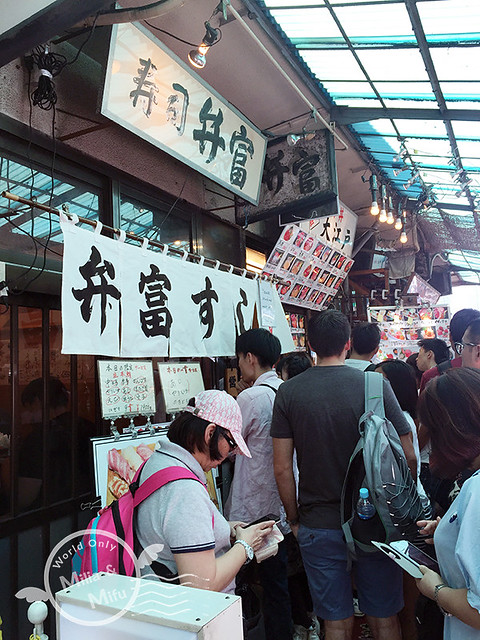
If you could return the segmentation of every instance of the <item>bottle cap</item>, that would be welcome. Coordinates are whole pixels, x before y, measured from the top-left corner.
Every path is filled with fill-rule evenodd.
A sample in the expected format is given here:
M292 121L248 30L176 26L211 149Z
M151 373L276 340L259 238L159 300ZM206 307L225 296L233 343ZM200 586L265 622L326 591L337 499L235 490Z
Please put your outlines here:
M369 497L369 493L368 488L361 488L359 494L360 492L360 498L365 499L366 499Z

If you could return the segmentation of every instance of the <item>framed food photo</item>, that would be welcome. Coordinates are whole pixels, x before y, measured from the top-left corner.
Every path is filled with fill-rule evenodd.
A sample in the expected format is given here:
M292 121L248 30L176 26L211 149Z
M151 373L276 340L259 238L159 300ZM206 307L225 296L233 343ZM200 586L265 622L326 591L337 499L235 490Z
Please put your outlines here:
M100 497L102 506L107 506L126 493L140 465L152 455L158 442L167 437L169 422L153 425L159 431L154 434L139 435L135 439L131 436L120 436L119 440L113 437L104 437L92 439L96 495ZM220 511L222 510L221 494L217 485L218 469L213 469L206 474L208 491L211 499Z

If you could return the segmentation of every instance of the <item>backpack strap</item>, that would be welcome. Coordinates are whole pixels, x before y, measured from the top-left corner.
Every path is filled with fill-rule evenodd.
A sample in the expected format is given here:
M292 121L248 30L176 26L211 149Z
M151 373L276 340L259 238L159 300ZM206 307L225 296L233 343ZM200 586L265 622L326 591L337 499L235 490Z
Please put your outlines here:
M257 386L261 386L266 387L270 389L276 394L277 394L278 389L270 385L263 383L262 383Z
M384 419L385 415L383 397L383 376L376 372L365 372L365 413L372 413Z
M157 471L148 478L135 490L133 500L133 506L136 507L156 490L169 483L181 479L192 479L202 484L207 491L206 487L203 483L192 471L184 467L178 466L173 466Z
M447 371L448 369L452 367L452 365L451 360L448 360L441 362L437 367L438 374L441 375Z

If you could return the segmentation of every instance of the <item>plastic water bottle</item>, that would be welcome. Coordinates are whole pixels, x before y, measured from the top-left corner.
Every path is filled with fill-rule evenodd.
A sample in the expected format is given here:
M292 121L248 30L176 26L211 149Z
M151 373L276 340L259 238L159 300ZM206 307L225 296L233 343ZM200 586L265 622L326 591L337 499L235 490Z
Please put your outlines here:
M367 488L361 488L359 494L359 499L357 503L357 513L359 517L363 520L371 519L375 515L376 511L375 507L369 498L369 492Z

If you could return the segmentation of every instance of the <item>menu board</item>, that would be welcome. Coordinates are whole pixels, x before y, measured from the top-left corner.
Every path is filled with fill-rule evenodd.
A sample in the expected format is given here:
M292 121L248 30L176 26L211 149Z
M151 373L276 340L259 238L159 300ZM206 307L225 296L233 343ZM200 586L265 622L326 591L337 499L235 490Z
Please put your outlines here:
M282 302L317 310L328 307L351 268L354 261L341 251L335 249L296 225L289 225L284 229L271 254L264 268L263 273L275 276L282 281L277 283L277 288Z
M400 308L394 307L370 307L368 313L369 321L378 323L381 333L380 348L374 359L375 362L380 362L386 359L398 359L405 360L413 353L418 353L419 349L418 342L421 339L438 338L448 342L449 338L450 311L447 305L428 306L424 305Z
M182 363L178 362L172 362L158 363L158 367L166 408L166 412L174 414L183 410L191 398L204 390L204 386L203 379L199 362L191 362Z
M145 415L154 415L156 410L152 361L126 360L98 360L98 367L102 416L106 419L112 419L122 416Z

